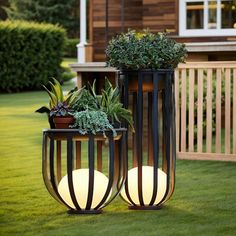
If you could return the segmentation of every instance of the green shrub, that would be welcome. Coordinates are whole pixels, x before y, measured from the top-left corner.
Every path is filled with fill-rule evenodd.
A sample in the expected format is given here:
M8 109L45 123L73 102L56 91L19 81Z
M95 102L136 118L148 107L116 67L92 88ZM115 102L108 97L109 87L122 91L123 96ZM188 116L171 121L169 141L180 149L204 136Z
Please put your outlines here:
M0 92L9 92L38 89L42 88L42 84L46 84L50 77L60 77L61 70L60 65L62 60L64 43L66 35L65 30L57 26L49 24L42 24L30 22L18 21L7 21L3 22L0 22Z
M167 37L166 33L158 33L154 34L146 30L142 32L136 32L135 30L131 30L127 33L118 35L111 40L108 45L106 50L106 54L108 59L107 64L111 66L123 69L130 69L134 70L147 69L172 69L177 67L178 63L185 61L187 55L187 51L184 44L178 43L172 39Z
M75 46L79 43L79 39L76 38L70 39L67 38L65 42L64 55L64 57L77 57L77 46Z

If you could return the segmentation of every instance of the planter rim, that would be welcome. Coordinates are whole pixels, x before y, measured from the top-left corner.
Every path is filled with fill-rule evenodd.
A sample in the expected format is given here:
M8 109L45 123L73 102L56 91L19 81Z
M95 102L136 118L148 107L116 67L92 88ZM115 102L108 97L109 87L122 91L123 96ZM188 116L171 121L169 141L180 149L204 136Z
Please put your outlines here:
M55 116L57 115L51 117L54 119L63 118L70 118L75 117L73 115L59 116Z
M119 69L120 72L123 73L121 72L127 73L140 72L153 73L157 72L158 74L158 72L162 73L169 72L174 72L175 69L156 69L158 70L152 69L141 69L137 70L127 69L121 69L123 68Z
M80 134L82 136L95 135L94 136L98 135L102 135L103 133L103 132L99 132L94 135L94 134L90 133L84 135L79 133L78 129L43 129L43 133L69 133ZM115 128L113 129L117 132L123 132L128 130L125 128ZM112 133L112 130L105 130L104 132L107 133Z

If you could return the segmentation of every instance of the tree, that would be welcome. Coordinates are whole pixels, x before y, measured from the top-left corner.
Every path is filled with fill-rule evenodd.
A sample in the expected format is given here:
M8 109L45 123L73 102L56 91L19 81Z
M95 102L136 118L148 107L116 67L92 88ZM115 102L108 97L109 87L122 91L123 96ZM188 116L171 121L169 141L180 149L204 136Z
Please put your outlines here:
M58 24L66 29L70 37L79 37L79 0L9 0L11 6L7 10L8 17L11 19L15 19L30 20L40 22L45 22L54 24Z
M7 16L6 12L4 8L9 6L9 1L7 0L0 0L0 20L4 20L8 17Z

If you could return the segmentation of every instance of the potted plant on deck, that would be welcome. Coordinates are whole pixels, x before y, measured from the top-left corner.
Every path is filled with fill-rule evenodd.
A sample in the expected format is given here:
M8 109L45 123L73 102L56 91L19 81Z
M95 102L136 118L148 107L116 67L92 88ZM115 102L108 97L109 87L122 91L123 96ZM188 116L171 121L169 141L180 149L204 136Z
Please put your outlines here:
M172 39L167 37L167 33L152 33L148 31L138 32L131 30L126 33L118 35L109 42L106 50L108 66L116 67L120 70L119 77L120 88L123 94L124 108L132 107L135 131L131 137L128 132L128 136L132 144L132 152L130 152L132 164L128 172L125 187L121 192L121 196L129 205L129 209L138 209L142 210L155 209L159 209L162 204L170 198L173 193L175 184L175 159L176 155L175 142L175 118L174 95L174 70L180 62L184 62L187 51L184 44L177 43Z

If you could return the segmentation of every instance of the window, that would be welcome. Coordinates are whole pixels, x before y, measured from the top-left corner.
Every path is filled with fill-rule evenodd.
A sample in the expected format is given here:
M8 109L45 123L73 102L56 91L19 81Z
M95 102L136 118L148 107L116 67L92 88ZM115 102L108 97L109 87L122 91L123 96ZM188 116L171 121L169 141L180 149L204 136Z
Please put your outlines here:
M179 29L180 36L227 36L231 35L236 36L236 0L180 0L179 9L179 20L180 26L179 24Z

